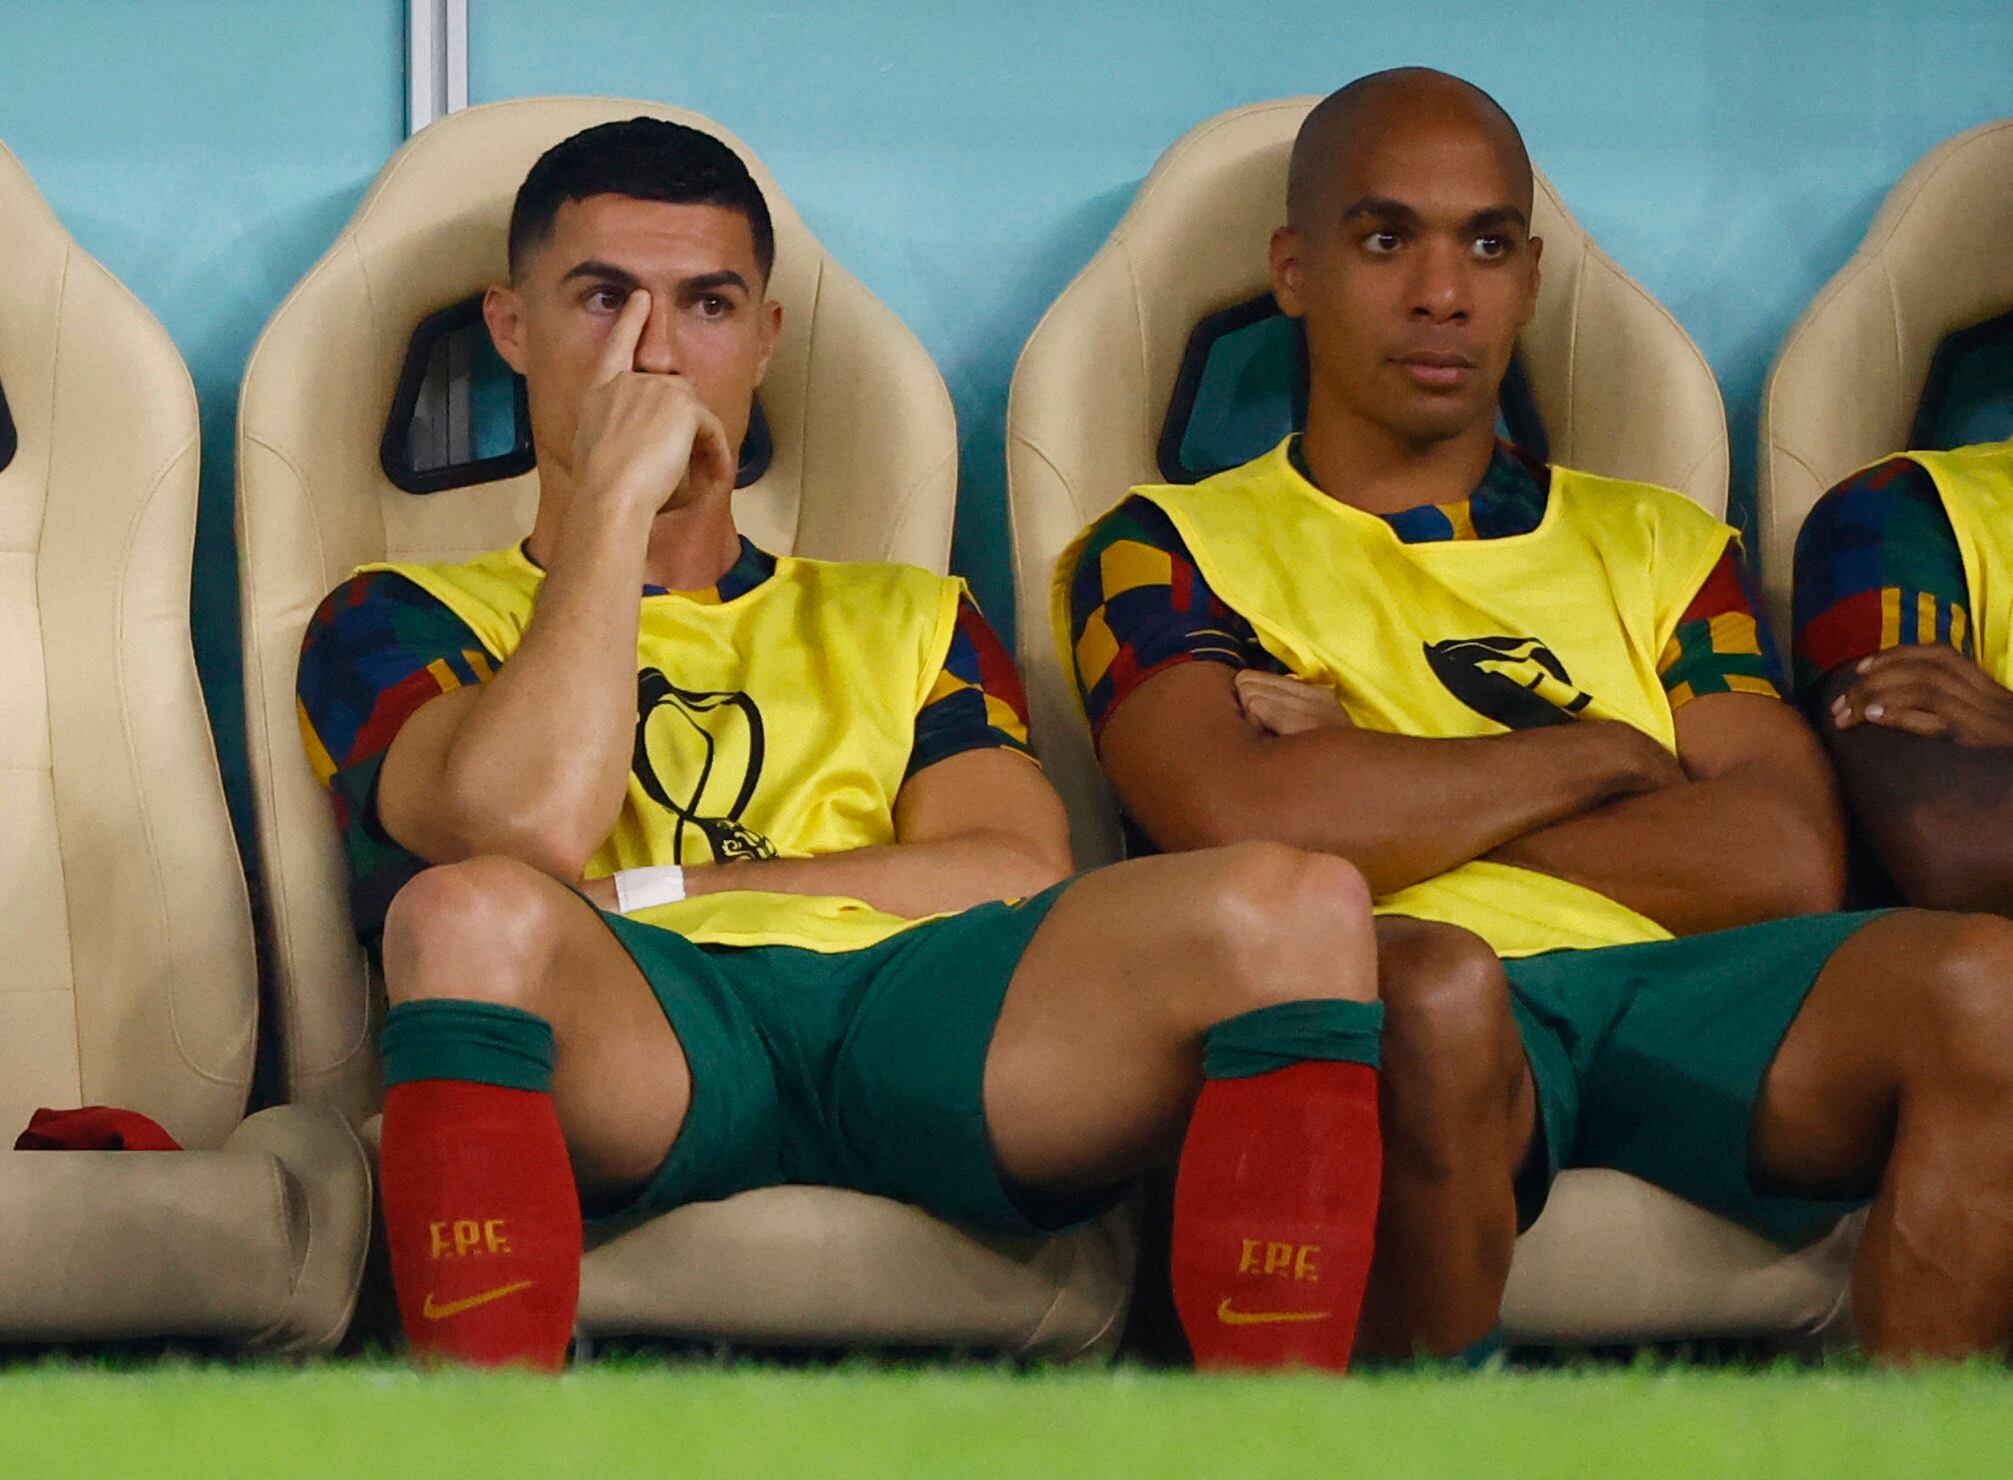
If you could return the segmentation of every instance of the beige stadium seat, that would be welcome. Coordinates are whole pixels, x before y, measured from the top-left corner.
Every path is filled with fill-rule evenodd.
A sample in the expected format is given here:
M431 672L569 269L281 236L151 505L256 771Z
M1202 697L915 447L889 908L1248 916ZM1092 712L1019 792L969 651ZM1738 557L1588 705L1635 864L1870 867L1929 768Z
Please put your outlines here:
M543 98L493 104L458 113L420 133L388 162L339 239L275 314L249 363L240 406L239 499L249 746L272 928L285 1073L294 1092L362 1121L380 1097L374 1038L383 997L346 916L346 872L328 803L303 754L295 713L296 658L305 623L324 595L363 561L456 559L522 538L537 499L531 474L422 496L401 491L381 466L380 443L415 326L504 274L507 215L518 183L545 148L591 124L646 114L721 132L706 119L659 104L595 98ZM1056 1358L1106 1351L1115 1343L1132 1273L1129 1227L1119 1216L1057 1240L981 1239L893 1203L833 1189L779 1188L677 1210L593 1247L584 1266L580 1326L590 1336L665 1336L757 1344L953 1346ZM948 560L956 485L956 431L948 395L928 355L892 314L826 254L759 163L731 137L764 189L774 218L778 253L771 291L785 306L784 330L759 400L774 443L767 472L736 495L741 528L769 550L829 559L902 560L943 571Z
M1029 688L1039 750L1072 809L1080 865L1111 860L1122 848L1116 812L1048 626L1048 588L1056 560L1081 527L1117 503L1131 485L1162 481L1156 450L1187 342L1200 319L1267 291L1267 239L1282 218L1290 142L1316 98L1254 104L1202 122L1162 156L1105 245L1051 308L1026 346L1013 379L1008 420L1009 485L1021 663ZM1545 1215L1521 1242L1504 1308L1511 1341L1591 1343L1818 1331L1841 1316L1852 1227L1800 1252L1784 1251L1638 1180L1612 1173L1575 1171L1560 1177ZM1677 488L1717 514L1725 510L1728 464L1725 418L1712 371L1676 321L1599 249L1539 176L1534 226L1545 241L1543 294L1518 352L1553 458L1566 465Z
M10 153L0 147L0 398L0 876L0 1145L10 1146L36 1108L105 1103L150 1115L190 1150L180 1153L0 1152L0 1345L195 1337L271 1353L324 1350L343 1334L355 1302L368 1229L369 1171L355 1135L331 1112L292 1105L244 1118L253 1069L259 995L250 913L193 659L188 622L199 459L197 402L170 338L127 291L71 240Z
M1821 494L1854 470L1898 450L1931 445L1913 434L1937 352L1949 337L2013 310L2013 118L1982 125L1943 143L1918 161L1891 190L1857 251L1818 295L1787 336L1768 377L1761 410L1757 500L1763 584L1779 634L1788 636L1795 539L1807 515Z

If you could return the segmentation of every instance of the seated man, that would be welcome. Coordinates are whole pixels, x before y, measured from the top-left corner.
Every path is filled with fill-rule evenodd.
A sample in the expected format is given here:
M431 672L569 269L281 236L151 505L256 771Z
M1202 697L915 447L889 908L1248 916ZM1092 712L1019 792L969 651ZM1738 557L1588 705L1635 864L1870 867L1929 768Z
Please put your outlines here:
M915 568L776 558L738 536L730 506L740 446L782 313L765 295L774 246L767 204L735 153L703 132L644 118L587 130L547 152L521 186L510 225L510 282L489 289L484 312L499 353L526 377L540 479L536 524L523 544L458 564L368 567L329 596L308 629L298 683L307 749L332 794L353 869L356 927L381 956L391 1005L384 1030L383 1203L402 1321L419 1356L556 1366L573 1330L585 1211L638 1216L777 1183L824 1183L884 1194L993 1232L1056 1231L1110 1205L1116 1187L1179 1147L1184 1311L1209 1362L1346 1364L1369 1257L1378 1175L1375 964L1367 891L1341 860L1270 846L1130 864L1072 881L1063 810L1027 751L1023 698L1009 659L958 583Z
M1292 151L1286 225L1272 239L1274 294L1305 325L1311 380L1305 431L1254 462L1190 487L1142 487L1088 531L1057 571L1055 617L1109 773L1136 825L1166 850L1266 839L1351 860L1377 897L1383 925L1386 1183L1362 1341L1367 1351L1452 1353L1488 1335L1520 1222L1533 1218L1552 1174L1572 1166L1619 1167L1784 1241L1808 1237L1873 1198L1855 1282L1865 1344L1885 1357L2003 1350L2013 1322L2013 925L1924 914L1832 915L1842 880L1840 821L1822 751L1778 690L1730 529L1675 493L1535 464L1494 437L1499 388L1539 289L1532 172L1516 127L1488 96L1445 74L1409 69L1360 79L1311 112ZM1400 970L1423 952L1439 970Z
M1908 452L1857 472L1816 503L1798 539L1795 582L1795 651L1798 686L1841 775L1853 817L1898 895L1913 905L2013 914L2013 657L2013 612L1999 583L2013 582L2013 440L1943 452Z

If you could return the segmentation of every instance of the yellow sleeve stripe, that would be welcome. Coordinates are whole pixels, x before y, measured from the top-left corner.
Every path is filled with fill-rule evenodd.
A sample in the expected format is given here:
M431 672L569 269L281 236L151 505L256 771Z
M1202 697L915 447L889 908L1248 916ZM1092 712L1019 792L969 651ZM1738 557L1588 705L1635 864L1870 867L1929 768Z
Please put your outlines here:
M1029 743L1028 729L1011 704L988 692L985 696L985 708L987 721L990 726L1022 744Z
M428 664L426 671L434 677L440 688L440 692L444 694L464 686L460 678L445 660L437 659Z
M1780 691L1773 682L1765 678L1744 674L1730 673L1723 676L1728 689L1735 692L1749 693L1770 697L1781 697Z
M1120 651L1120 646L1109 628L1103 607L1092 613L1075 645L1075 654L1081 686L1087 691L1095 687L1103 678Z
M1961 607L1953 607L1951 614L1950 629L1950 643L1961 651L1964 647L1968 625L1967 619L1968 615L1967 610Z
M1668 692L1668 703L1673 711L1697 697L1692 685L1688 682L1679 684Z
M496 670L489 660L487 654L477 649L464 649L461 654L480 682L488 682L494 675Z
M1900 645L1900 594L1897 588L1887 587L1881 593L1881 624L1880 649L1885 650Z
M955 694L977 686L960 677L947 668L940 671L932 687L924 699L924 707Z
M1127 591L1147 586L1169 586L1173 580L1171 558L1167 551L1133 540L1118 540L1104 550L1100 557L1100 575L1103 597L1107 601Z
M1721 613L1711 618L1708 625L1711 650L1720 654L1753 654L1761 651L1755 616L1747 612L1734 611Z
M316 733L303 703L297 697L296 704L297 720L306 752L317 780L325 788L329 786L336 769L335 763Z

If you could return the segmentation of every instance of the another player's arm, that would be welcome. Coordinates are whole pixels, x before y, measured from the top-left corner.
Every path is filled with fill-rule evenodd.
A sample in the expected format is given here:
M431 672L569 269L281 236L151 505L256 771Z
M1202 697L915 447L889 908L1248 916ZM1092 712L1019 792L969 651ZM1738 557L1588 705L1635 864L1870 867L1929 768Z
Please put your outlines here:
M1904 898L1921 907L2013 913L2013 696L1968 658L1945 644L1895 647L1842 666L1825 676L1817 691L1816 715L1819 731L1840 775L1858 823Z
M1795 560L1796 652L1801 689L1861 829L1905 898L1918 906L2013 912L2013 698L1969 654L1975 632L1963 555L1934 479L1912 459L1896 457L1854 473L1816 503L1798 537Z
M1208 662L1186 662L1153 675L1107 715L1100 736L1101 761L1134 818L1161 848L1186 849L1268 839L1343 856L1362 871L1376 895L1390 893L1468 862L1529 832L1622 797L1656 790L1683 779L1669 753L1630 726L1605 722L1561 725L1488 737L1433 739L1374 732L1349 726L1329 698L1333 721L1300 728L1282 718L1266 723L1267 705L1288 703L1294 682Z
M687 897L744 890L857 899L904 919L959 911L990 901L1032 895L1067 877L1072 869L1067 822L1061 803L1038 766L1018 752L996 748L960 752L914 773L898 793L894 811L896 840L890 844L800 859L754 860L689 867L683 875ZM614 908L613 880L599 879L582 886L590 899L604 908Z
M1676 711L1677 748L1687 782L1613 803L1515 839L1490 853L1492 860L1534 869L1592 888L1683 935L1837 907L1844 887L1843 827L1832 777L1812 733L1792 707L1779 699L1750 692L1701 695Z
M379 782L378 809L385 831L416 855L439 864L485 853L508 855L570 882L613 828L623 802L633 747L639 601L651 524L660 511L731 484L734 463L721 427L684 379L633 371L636 346L649 312L649 296L639 290L626 301L606 342L596 382L584 397L574 457L576 488L552 550L536 611L518 648L488 684L455 690L425 704L406 721L390 747Z

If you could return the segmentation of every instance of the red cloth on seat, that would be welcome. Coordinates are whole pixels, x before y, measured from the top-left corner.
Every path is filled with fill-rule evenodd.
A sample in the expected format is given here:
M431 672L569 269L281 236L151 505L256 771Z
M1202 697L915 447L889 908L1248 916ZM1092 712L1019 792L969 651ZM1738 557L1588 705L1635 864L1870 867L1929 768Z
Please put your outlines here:
M159 1124L137 1112L102 1106L89 1106L67 1111L36 1109L27 1128L17 1139L13 1148L18 1151L51 1150L130 1151L174 1151L183 1149Z

